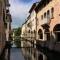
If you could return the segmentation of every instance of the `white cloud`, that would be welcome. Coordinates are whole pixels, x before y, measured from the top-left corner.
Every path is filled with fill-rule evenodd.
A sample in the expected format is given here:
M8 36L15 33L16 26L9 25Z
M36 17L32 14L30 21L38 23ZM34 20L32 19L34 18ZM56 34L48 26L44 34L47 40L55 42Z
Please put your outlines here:
M29 9L31 8L33 1L35 2L37 0L32 0L31 2L27 3L23 3L18 0L9 0L11 5L10 8L10 12L12 16L12 28L16 27L21 25L27 17Z
M18 2L18 0L10 0L10 4L12 5L10 6L10 12L12 16L12 27L15 27L17 25L18 26L22 24L27 16L28 14L28 12L31 6L32 2L31 3L24 4L24 3ZM15 26L14 25L15 25Z

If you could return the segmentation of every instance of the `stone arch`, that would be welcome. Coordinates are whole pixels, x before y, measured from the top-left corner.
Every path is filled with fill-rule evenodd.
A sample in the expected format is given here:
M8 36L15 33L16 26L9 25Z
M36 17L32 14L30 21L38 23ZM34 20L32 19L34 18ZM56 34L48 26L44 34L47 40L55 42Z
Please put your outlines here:
M56 24L54 28L53 29L54 34L55 34L57 42L58 41L60 41L60 24Z
M43 39L43 33L41 29L38 30L39 39Z
M55 25L55 26L53 30L55 32L59 32L60 30L60 24L59 24Z

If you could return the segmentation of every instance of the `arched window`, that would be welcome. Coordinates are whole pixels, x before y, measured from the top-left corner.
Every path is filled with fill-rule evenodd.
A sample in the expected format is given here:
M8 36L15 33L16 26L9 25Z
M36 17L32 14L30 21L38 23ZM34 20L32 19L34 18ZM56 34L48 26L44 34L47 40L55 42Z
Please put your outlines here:
M46 18L46 11L44 14L44 18Z
M43 33L41 29L40 28L38 32L39 38L39 39L43 39Z
M50 17L50 11L48 9L47 14L47 18L49 21Z
M27 32L30 33L30 30Z
M53 16L54 12L54 8L52 6L51 11L51 18L55 17Z

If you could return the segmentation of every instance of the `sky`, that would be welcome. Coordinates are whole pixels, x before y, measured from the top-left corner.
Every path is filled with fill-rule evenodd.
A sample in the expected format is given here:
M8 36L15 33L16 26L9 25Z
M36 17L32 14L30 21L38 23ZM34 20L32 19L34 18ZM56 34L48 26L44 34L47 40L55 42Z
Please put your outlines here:
M23 24L29 13L28 12L34 2L38 1L36 0L9 0L11 6L10 7L10 12L12 16L12 28L16 28L21 26Z

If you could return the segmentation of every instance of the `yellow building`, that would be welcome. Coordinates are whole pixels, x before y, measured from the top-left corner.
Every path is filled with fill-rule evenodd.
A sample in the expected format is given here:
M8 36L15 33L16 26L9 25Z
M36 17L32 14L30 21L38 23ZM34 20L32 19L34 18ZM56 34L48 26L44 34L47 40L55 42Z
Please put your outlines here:
M34 3L29 11L29 15L26 20L22 27L22 33L21 38L23 34L24 36L23 37L25 40L24 44L22 41L23 48L24 47L26 47L22 49L24 50L22 50L25 57L27 57L27 59L36 60L37 59L36 56L36 52L35 54L36 50L33 48L36 46L32 45L35 43L36 45L36 15L35 8L37 4L38 3ZM23 33L24 31L24 35Z
M48 0L44 1L46 0L41 0L37 7L36 6L37 17L38 21L37 19L37 40L44 41L52 40L56 42L57 41L58 43L59 39L59 35L60 37L59 33L60 29L59 31L60 23L60 19L59 21L60 17L59 14L60 16L59 12L60 14L60 7L59 9L60 3L60 1L58 0L50 0L46 1ZM57 34L55 34L56 31ZM54 37L51 37L52 36ZM52 47L51 46L51 48L52 48Z
M33 48L32 50L33 50L31 54L33 54L30 56L33 56L32 60L48 60L52 55L50 57L48 53L47 55L44 54L48 52L45 52L47 51L49 52L50 51L55 51L60 52L60 1L58 0L42 0L39 2L37 2L37 4L34 3L29 11L30 15L29 15L27 20L25 24L26 24L25 28L26 26L26 34L27 32L26 37L29 41L28 37L30 37L30 39L36 43L36 48L38 51L35 50L35 53ZM52 54L54 55L52 59L54 59L55 54ZM48 49L50 50L48 51ZM48 55L48 58L47 56Z
M47 48L50 50L58 51L59 53L60 49L59 46L60 46L59 42L60 40L60 36L59 38L60 34L60 19L59 21L60 17L60 10L59 5L60 7L60 1L58 0L41 0L35 9L36 10L37 18L37 34L36 38L37 36L37 41L36 42L38 46L35 47L38 47L39 46ZM45 60L45 58L44 54L41 54L38 56L42 55L43 58L41 58ZM40 58L37 59L39 60ZM43 50L44 50L44 49L43 48Z

